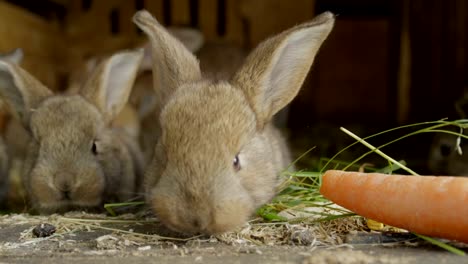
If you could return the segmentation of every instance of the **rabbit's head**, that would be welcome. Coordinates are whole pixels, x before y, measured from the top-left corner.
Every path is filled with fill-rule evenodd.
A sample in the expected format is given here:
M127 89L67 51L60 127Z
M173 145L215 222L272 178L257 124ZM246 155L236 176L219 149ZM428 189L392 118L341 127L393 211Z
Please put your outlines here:
M134 21L148 36L152 46L154 85L156 96L161 102L158 114L161 132L152 161L147 170L145 177L147 200L163 223L173 230L188 233L201 232L210 234L227 231L245 223L257 207L271 199L275 193L280 170L285 168L281 138L270 122L274 114L288 104L297 94L320 46L332 29L335 17L330 13L324 13L312 21L295 27L265 41L253 51L230 81L211 81L203 78L196 58L178 41L173 37L146 11L140 11L134 17Z
M31 135L28 152L23 172L23 180L31 202L41 212L65 210L71 207L94 207L102 202L106 190L110 189L117 193L120 187L128 182L133 183L134 179L128 180L117 177L125 178L129 172L125 171L121 161L125 151L114 135L114 132L109 125L125 104L128 98L142 55L142 50L119 53L102 62L93 73L77 95L56 95L19 66L0 60L0 95L5 101L14 115L18 118Z

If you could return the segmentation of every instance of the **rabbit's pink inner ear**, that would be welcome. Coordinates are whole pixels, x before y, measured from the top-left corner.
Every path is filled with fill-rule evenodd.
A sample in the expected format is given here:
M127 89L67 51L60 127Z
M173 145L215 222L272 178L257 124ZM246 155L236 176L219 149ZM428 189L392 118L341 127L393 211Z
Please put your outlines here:
M250 54L245 63L233 78L233 83L237 86L243 89L253 108L257 115L260 127L265 123L270 121L272 116L292 101L297 94L321 45L332 29L334 22L334 16L330 13L324 13L315 20L298 26L263 42Z
M128 101L128 98L134 83L143 54L143 50L141 49L135 51L118 53L101 63L86 84L82 91L82 95L95 104L106 117L110 121L114 119L120 112Z
M0 97L3 99L13 112L22 122L25 127L29 126L30 113L46 98L54 94L41 83L27 72L17 65L0 60Z

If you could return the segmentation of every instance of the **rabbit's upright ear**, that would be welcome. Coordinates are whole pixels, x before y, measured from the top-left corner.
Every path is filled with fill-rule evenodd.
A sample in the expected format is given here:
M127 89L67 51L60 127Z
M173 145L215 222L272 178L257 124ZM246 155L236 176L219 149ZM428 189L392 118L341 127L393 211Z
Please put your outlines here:
M172 27L167 29L169 33L184 44L184 45L190 52L195 53L200 50L200 49L204 44L204 37L201 31L193 28L185 27ZM152 70L152 54L151 56L152 50L152 46L150 41L143 46L144 54L140 69L142 71Z
M27 72L17 65L4 61L0 60L0 98L4 100L11 110L21 121L25 128L29 128L30 115L39 104L46 98L52 95L53 93L41 83Z
M16 64L20 64L23 59L24 55L23 51L21 48L17 48L7 53L1 54L0 55L0 59L3 60Z
M327 12L318 16L312 21L297 26L265 41L258 46L247 58L245 63L233 77L232 83L243 90L257 116L258 124L261 128L267 122L271 120L272 116L292 101L297 94L311 66L319 48L330 32L334 23L334 14Z
M169 33L171 34L183 43L186 48L193 53L195 53L203 46L204 42L204 37L201 31L198 30L193 28L185 27L170 27L172 28L168 28Z
M136 13L133 18L135 24L148 35L151 46L152 65L153 73L153 84L157 98L161 103L157 106L163 106L174 91L183 84L201 80L201 74L198 60L195 57L184 45L184 44L171 34L162 26L158 22L149 12L143 10Z
M117 53L100 63L93 72L81 90L81 95L97 106L99 110L103 113L108 121L112 121L120 112L127 102L136 77L137 73L143 54L142 48L135 51L128 51Z

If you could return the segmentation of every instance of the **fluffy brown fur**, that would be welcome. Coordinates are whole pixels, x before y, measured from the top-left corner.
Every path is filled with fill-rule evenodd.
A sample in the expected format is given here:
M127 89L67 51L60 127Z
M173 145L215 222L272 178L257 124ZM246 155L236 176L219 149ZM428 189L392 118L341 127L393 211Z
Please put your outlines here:
M6 144L4 138L0 136L0 209L6 205L6 201L9 189L9 171L11 160L8 149L8 144ZM17 64L21 61L23 57L23 53L22 49L18 48L13 50L6 53L0 54L0 60L4 60L13 63ZM0 100L0 107L1 111L4 111L4 102Z
M32 76L17 65L4 61L0 61L0 95L31 135L26 159L22 173L22 179L32 205L41 212L61 211L77 207L94 207L110 201L122 201L134 197L142 164L137 144L128 139L128 135L121 130L114 128L111 124L127 102L142 56L142 50L119 53L102 62L90 77L77 95L55 95Z
M148 36L152 45L154 84L157 97L162 103L158 113L161 135L156 146L154 158L145 175L147 199L163 223L173 230L188 233L200 232L209 234L228 231L246 222L255 209L272 198L279 180L278 174L290 161L285 141L271 123L272 117L295 97L302 84L320 46L332 29L335 17L330 13L324 13L312 21L295 27L263 42L247 58L245 62L229 81L210 81L202 77L198 61L182 44L173 37L146 11L140 11L134 17L134 21Z

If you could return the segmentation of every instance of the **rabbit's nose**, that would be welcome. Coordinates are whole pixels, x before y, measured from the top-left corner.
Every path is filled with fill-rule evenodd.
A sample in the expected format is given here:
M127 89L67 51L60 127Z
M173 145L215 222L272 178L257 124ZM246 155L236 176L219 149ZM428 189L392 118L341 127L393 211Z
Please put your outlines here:
M440 147L440 152L443 157L447 157L451 154L452 150L452 147L450 145L446 144L442 144Z
M65 200L72 200L71 197L71 188L69 184L65 182L66 183L61 183L61 184L56 186L58 190L62 193L62 199Z
M190 230L197 232L204 232L208 225L208 222L206 221L202 218L197 217L192 219L191 220L189 223L191 226Z
M60 191L64 193L64 195L69 196L69 194L71 190L70 176L62 174L58 174L60 175L56 175L54 183L55 187Z
M66 200L71 200L70 191L62 191L63 199Z

